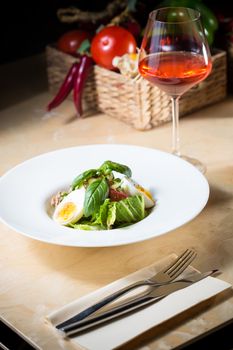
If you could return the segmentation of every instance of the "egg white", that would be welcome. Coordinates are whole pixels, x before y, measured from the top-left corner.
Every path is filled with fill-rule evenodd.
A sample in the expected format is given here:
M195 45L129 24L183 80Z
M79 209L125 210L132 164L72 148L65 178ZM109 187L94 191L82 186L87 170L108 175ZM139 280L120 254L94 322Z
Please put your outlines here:
M129 178L125 177L123 179L122 177L121 187L128 195L132 196L137 195L141 195L144 197L145 203L145 208L150 208L154 206L155 204L155 202L153 198L151 193L133 180Z
M53 220L62 225L74 224L75 223L83 216L84 210L85 189L84 188L80 188L80 189L75 190L68 194L56 208L53 215Z

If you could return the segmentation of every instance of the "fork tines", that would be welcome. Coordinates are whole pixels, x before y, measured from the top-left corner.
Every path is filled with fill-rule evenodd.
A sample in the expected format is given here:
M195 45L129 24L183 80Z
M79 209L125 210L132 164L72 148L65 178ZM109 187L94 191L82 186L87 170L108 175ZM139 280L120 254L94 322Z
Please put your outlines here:
M183 269L184 266L189 265L191 259L193 260L197 255L196 251L192 249L186 249L179 257L176 262L170 265L164 272L168 273L172 278L176 273L178 275L180 270ZM180 267L177 269L178 265Z

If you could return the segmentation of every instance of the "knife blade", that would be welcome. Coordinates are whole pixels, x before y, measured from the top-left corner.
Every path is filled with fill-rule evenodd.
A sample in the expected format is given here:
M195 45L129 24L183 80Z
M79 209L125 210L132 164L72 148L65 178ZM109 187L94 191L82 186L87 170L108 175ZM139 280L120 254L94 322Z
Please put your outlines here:
M125 301L116 306L112 306L112 307L105 311L99 312L84 319L80 321L72 323L61 328L58 329L65 337L80 333L88 329L106 322L115 318L123 315L131 311L133 311L141 307L160 300L172 293L179 290L187 287L219 271L215 269L204 273L199 274L199 273L187 280L178 281L172 282L168 284L154 288L152 287L147 291L138 297L132 299L128 301Z

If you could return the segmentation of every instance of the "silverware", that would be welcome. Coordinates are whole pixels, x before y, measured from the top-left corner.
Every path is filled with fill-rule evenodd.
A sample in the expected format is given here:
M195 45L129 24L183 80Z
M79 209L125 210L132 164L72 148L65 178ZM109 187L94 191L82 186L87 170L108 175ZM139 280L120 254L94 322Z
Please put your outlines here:
M106 305L117 299L126 293L138 287L146 285L160 286L160 285L168 283L172 281L176 278L187 268L189 264L193 261L197 254L193 249L187 249L174 261L149 279L145 280L138 281L104 298L95 304L89 307L78 314L63 322L57 325L56 328L60 329L68 325L82 320L93 314L97 311L102 308Z
M172 293L179 290L187 287L207 277L220 271L216 269L201 274L197 274L189 279L184 279L172 282L165 285L158 286L156 288L152 286L149 291L147 291L138 297L125 302L117 306L109 308L107 311L100 312L85 319L71 324L63 327L58 330L65 336L70 336L81 332L115 318L123 315L129 312L137 309L153 302L157 302Z

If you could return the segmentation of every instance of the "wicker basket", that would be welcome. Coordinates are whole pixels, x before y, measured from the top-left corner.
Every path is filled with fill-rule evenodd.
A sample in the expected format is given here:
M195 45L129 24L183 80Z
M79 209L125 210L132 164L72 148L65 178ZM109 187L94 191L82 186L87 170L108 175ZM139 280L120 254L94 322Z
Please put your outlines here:
M101 111L130 125L139 130L144 130L152 128L171 120L171 106L169 97L158 88L143 79L136 81L126 78L120 74L112 71L107 70L96 65L87 82L84 93L84 100L86 107L86 112L96 110ZM180 117L190 112L219 101L226 97L226 53L222 50L213 55L213 68L211 73L207 79L191 89L180 99ZM75 59L71 56L60 52L52 47L47 47L48 74L49 86L52 92L56 92L66 73Z

